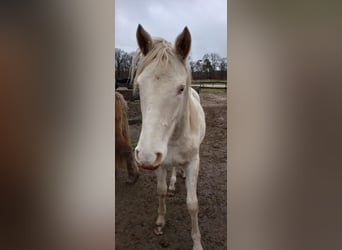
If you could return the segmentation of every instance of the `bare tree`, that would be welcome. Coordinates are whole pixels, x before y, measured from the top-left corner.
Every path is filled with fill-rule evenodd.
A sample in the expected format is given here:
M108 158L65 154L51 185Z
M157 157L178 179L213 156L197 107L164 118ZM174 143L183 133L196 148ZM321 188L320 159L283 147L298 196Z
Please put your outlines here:
M190 64L191 72L195 72L195 68L196 64L194 61L190 61L189 64Z
M227 59L225 56L223 59L222 57L219 63L219 67L220 71L227 71Z
M211 79L213 77L213 73L214 69L211 62L210 57L210 55L208 54L206 54L203 56L202 71L207 79Z
M116 48L115 51L115 71L116 79L125 78L125 77L127 78L130 66L131 65L132 55L120 49Z
M193 79L219 79L223 80L226 79L227 69L227 58L225 57L221 58L218 54L214 53L206 53L202 59L195 61L189 56L189 63L191 68L192 74ZM128 78L134 52L128 53L116 47L115 52L115 75L117 80L124 79Z
M219 63L220 75L221 79L227 79L227 59L225 56L223 59L222 57Z
M202 60L197 60L195 64L195 67L194 68L196 72L201 72L202 70Z
M221 59L219 55L215 53L210 53L209 55L209 59L211 63L213 70L213 71L217 71L219 70L219 66Z
M120 77L120 75L123 63L123 56L125 52L123 50L116 48L115 49L115 75L116 79L119 79Z

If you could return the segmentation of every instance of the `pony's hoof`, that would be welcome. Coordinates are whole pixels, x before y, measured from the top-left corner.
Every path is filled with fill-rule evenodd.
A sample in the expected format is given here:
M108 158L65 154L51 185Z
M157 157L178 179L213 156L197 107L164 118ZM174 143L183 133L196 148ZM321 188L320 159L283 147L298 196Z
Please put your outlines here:
M175 195L175 190L172 190L168 189L167 194L168 197L174 197Z
M135 181L137 181L139 177L139 173L137 173L133 176L128 176L127 180L126 181L127 184L133 184L137 182Z
M154 230L155 235L156 235L158 236L163 235L163 229L162 231L163 227L162 225L156 225L155 229Z

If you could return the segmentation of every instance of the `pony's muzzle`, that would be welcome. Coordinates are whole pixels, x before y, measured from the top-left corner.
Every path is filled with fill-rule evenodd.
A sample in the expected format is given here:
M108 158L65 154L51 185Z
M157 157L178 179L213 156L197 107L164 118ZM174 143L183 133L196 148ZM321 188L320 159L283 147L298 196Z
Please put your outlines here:
M137 149L135 149L135 157L139 167L149 170L153 170L157 169L160 165L162 161L162 153L160 152L153 153L151 154L149 153L141 154L139 150Z

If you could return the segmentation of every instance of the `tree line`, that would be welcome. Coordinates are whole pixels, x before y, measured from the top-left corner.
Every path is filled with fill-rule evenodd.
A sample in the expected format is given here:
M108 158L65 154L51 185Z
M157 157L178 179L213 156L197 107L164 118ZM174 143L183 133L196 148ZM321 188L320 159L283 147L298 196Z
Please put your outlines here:
M205 79L220 80L227 80L227 57L221 57L215 53L208 53L203 56L202 59L195 61L189 56L189 61L192 73L193 80L201 80ZM115 76L117 80L122 79L127 79L129 76L129 70L131 65L132 59L134 52L128 53L121 49L115 47Z

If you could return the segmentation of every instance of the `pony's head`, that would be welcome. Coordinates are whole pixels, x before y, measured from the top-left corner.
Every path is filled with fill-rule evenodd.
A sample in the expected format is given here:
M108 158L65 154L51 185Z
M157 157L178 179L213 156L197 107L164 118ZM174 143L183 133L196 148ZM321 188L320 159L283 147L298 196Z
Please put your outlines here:
M191 78L188 61L187 60L191 44L191 39L190 32L186 26L176 39L174 46L170 43L162 39L152 39L139 23L136 34L141 56L142 57L137 69L135 77L135 88L139 88L142 117L142 128L138 144L135 150L136 159L139 165L146 169L154 170L163 162L167 154L168 144L173 133L177 123L184 115L186 108L190 88Z

